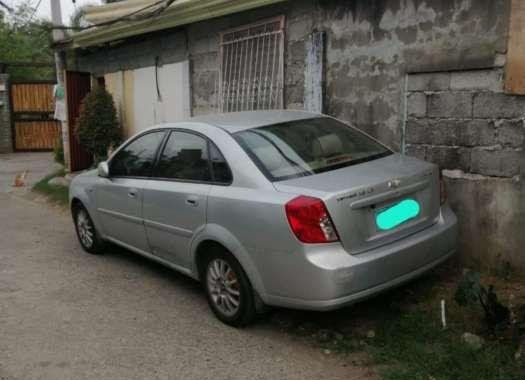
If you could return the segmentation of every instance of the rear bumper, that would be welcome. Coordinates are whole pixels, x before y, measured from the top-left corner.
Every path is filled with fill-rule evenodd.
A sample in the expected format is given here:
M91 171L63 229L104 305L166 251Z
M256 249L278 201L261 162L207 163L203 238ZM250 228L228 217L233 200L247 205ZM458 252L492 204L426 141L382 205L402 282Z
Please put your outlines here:
M325 311L340 308L364 299L418 277L446 260L456 251L457 237L457 220L455 214L446 206L441 209L438 221L431 227L388 245L357 255L349 255L340 244L317 246L306 246L303 255L295 253L296 257L301 257L293 263L286 260L284 267L288 274L287 285L284 289L270 285L266 287L269 292L263 296L264 301L270 305L301 309ZM284 283L278 273L272 284ZM291 273L295 274L292 279Z

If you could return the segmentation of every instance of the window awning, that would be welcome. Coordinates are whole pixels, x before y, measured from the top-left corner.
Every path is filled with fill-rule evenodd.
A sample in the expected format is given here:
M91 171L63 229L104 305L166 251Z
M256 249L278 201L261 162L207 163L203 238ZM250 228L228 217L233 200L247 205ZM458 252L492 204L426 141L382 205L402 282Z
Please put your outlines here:
M135 21L123 21L78 32L72 35L71 47L76 48L86 47L100 44L146 33L175 27L226 15L285 1L287 0L176 0L165 10L153 18L144 19ZM105 22L125 16L159 2L159 0L128 0L120 2L86 8L85 15L87 20L95 24ZM147 10L155 9L154 5ZM162 3L156 6L161 7Z

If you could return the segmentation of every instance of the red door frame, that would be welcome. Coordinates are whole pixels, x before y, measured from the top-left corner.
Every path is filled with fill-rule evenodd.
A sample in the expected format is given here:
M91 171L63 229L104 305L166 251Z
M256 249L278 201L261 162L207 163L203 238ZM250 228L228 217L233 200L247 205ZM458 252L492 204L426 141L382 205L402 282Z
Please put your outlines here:
M76 135L76 129L77 121L80 111L80 106L83 99L91 91L91 74L83 72L66 71L66 93L68 120L69 142L70 170L73 172L83 170L89 168L93 163L92 155L87 152L79 142Z

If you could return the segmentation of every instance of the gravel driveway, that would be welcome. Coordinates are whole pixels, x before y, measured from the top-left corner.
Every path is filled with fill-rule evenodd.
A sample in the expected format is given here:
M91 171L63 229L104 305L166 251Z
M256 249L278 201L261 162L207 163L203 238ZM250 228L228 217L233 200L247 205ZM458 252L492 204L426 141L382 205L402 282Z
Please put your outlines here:
M319 349L264 322L246 329L238 330L227 327L216 320L208 309L204 295L197 283L178 274L118 248L111 247L105 256L92 256L83 253L76 239L69 215L62 210L22 198L16 192L6 193L6 186L1 186L0 194L0 380L54 379L251 379L367 379L367 369L351 366L349 358L337 355L326 355ZM12 176L14 169L8 165L21 166L14 155L8 160L0 160L0 177ZM33 155L34 165L47 166L38 161L50 159L48 155ZM22 154L24 165L31 167L31 159ZM0 178L0 183L7 183L10 179Z

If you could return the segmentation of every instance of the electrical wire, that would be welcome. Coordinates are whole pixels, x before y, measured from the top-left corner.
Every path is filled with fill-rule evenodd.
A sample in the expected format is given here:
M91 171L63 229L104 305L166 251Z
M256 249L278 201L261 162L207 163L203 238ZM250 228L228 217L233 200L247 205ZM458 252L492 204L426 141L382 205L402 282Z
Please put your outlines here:
M0 1L0 6L6 9L8 12L13 13L14 11L14 9L1 0Z
M139 21L151 18L156 17L165 11L175 0L160 0L141 8L123 16L110 20L96 24L92 24L84 27L72 26L53 26L52 29L58 29L81 30L85 30L98 27L111 25L118 22L127 21ZM136 17L132 17L146 10L154 7L163 3L165 3L164 5L146 14L145 14Z
M42 1L43 0L39 0L36 6L33 11L33 12L27 22L27 23L31 22L39 7Z

